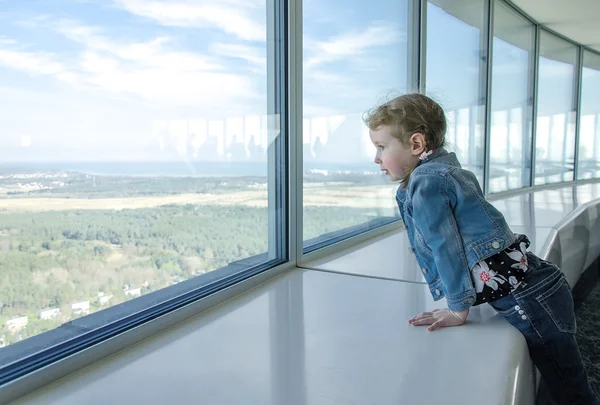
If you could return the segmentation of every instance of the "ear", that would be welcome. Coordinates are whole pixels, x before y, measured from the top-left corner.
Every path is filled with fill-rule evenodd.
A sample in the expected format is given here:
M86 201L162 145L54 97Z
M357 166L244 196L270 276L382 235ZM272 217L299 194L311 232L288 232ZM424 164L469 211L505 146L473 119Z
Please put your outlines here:
M425 140L425 136L421 133L416 132L412 135L410 139L410 142L411 154L415 156L418 156L427 151L426 141Z

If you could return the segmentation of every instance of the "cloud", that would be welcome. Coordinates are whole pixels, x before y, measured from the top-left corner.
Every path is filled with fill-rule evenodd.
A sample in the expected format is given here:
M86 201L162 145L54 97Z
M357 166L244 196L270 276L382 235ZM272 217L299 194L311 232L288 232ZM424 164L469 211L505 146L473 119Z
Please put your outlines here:
M316 40L309 37L305 39L304 43L305 53L309 55L304 64L305 69L311 69L321 64L360 56L376 48L393 44L399 42L406 35L400 33L397 28L390 24L381 22L377 22L372 25L360 31L342 33L324 40Z
M305 33L304 48L305 61L303 65L304 81L304 116L326 116L338 114L360 113L378 100L383 92L392 90L388 88L399 79L386 77L383 67L389 64L390 46L403 40L403 35L393 24L377 21L361 29L342 32L316 40L313 32Z
M165 26L194 27L203 27L218 28L243 40L252 41L266 41L266 26L264 22L259 22L255 17L262 16L261 20L266 18L265 3L249 2L215 1L201 4L179 1L129 0L115 0L116 4L133 14L154 20ZM259 9L257 13L251 13Z
M177 47L176 41L168 37L160 37L147 41L128 43L113 41L102 35L101 29L80 25L72 21L66 20L60 20L56 27L58 31L69 39L84 46L89 50L110 54L124 61L134 62L139 65L170 70L174 69L191 71L204 70L216 71L225 69L224 65L214 57L186 51L172 51L168 47Z
M16 45L17 43L18 42L12 39L8 38L2 36L1 38L0 36L0 46L7 45Z
M258 88L264 80L255 80L260 67L266 68L265 55L258 48L231 44L219 44L215 46L216 55L207 55L182 49L176 38L160 37L145 41L129 42L113 40L102 29L83 25L71 20L61 20L51 24L53 29L81 46L75 53L63 54L29 50L12 39L0 39L0 65L32 75L48 75L85 90L91 90L118 98L135 96L160 104L170 104L176 106L191 106L209 114L223 114L224 110L235 109L250 112L260 105L266 111L266 103L256 103L260 99L266 99L265 89ZM249 61L249 67L240 66L224 59L222 55L234 56Z
M76 25L70 22L60 24L59 31L72 40L78 42L87 48L80 54L79 67L86 75L87 82L102 89L117 93L129 93L138 95L153 101L200 107L227 105L230 100L255 99L256 90L251 77L239 73L239 67L233 69L220 58L210 55L205 55L183 50L171 50L177 47L176 41L166 37L156 38L150 41L131 43L122 43L110 40L89 27ZM251 48L244 50L247 58L252 59Z
M46 21L51 17L48 15L39 15L31 17L25 19L15 19L12 23L16 26L27 29L34 29L39 27Z
M29 150L50 147L57 158L72 150L91 150L95 159L97 146L90 148L82 146L81 134L105 147L124 151L136 149L135 156L147 156L160 140L149 136L151 122L155 120L199 119L218 121L228 117L267 114L266 80L267 68L266 13L264 0L210 0L197 4L183 0L115 0L120 10L110 10L111 18L118 14L124 24L135 23L135 36L122 33L130 30L115 26L117 19L104 26L95 26L85 20L83 15L74 15L69 19L59 19L49 16L37 19L34 24L22 24L20 28L28 33L22 37L11 31L12 38L0 38L0 65L34 76L51 77L69 86L45 86L46 81L36 80L22 87L19 79L9 84L17 89L30 91L10 110L18 114L30 114L40 118L33 123L25 120L6 128L4 132L12 134L13 144L18 145L22 135L31 136L32 145ZM403 35L394 23L366 22L363 28L343 28L337 34L325 36L317 29L305 35L305 115L319 117L360 113L380 90L378 83L387 83L380 68ZM165 155L170 150L169 139L164 138ZM106 21L105 16L98 16L98 20Z
M257 73L266 74L267 66L266 49L245 45L235 44L215 43L210 46L211 54L245 60L255 67L254 71Z
M36 76L43 75L48 75L53 76L62 81L73 84L77 81L76 75L71 72L61 63L56 61L56 55L46 52L31 52L17 46L17 42L10 40L0 41L0 65L6 67L16 70L22 71L30 75Z

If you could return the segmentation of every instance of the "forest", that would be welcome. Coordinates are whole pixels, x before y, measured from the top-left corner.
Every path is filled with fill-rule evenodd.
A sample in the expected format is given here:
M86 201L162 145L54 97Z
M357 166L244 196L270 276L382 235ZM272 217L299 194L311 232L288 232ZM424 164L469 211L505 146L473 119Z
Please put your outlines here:
M232 262L265 252L268 248L268 208L239 205L170 204L149 208L127 209L72 209L32 212L0 212L0 327L0 339L9 344L54 328L80 315L74 314L71 307L74 302L89 301L91 313L134 297L126 294L127 289L139 289L144 294L225 266ZM43 196L58 198L105 198L109 196L130 196L150 193L161 195L168 192L226 192L266 180L258 178L233 179L178 179L175 184L162 179L108 178L97 177L93 186L89 176L76 174L61 181L67 185L59 189L6 193L1 198L20 198ZM372 213L363 208L339 207L309 207L304 208L305 224L305 240L365 222L372 218ZM28 316L27 327L10 331L6 322L20 316ZM52 319L39 319L41 310L59 307L60 315ZM4 190L12 188L4 178ZM100 296L110 297L107 302L100 302Z

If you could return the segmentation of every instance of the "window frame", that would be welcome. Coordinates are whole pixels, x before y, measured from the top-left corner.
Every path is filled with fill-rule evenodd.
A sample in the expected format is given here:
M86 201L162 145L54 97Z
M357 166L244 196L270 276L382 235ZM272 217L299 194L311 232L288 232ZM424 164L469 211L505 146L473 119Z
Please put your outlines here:
M278 184L269 193L269 200L274 202L276 209L269 211L269 235L280 236L269 239L269 252L232 263L223 270L231 274L220 281L212 280L210 274L166 288L65 324L61 327L30 338L0 350L0 402L12 400L188 319L283 273L386 233L399 230L403 227L399 218L380 218L369 223L337 231L305 247L303 239L302 72L302 0L269 0L275 17L270 40L280 56L273 59L274 65L269 67L277 78L272 108L281 114L281 134L274 143L275 153L269 154L269 180ZM577 43L541 25L508 0L486 0L487 10L486 37L488 60L486 73L484 183L489 175L489 129L491 114L490 104L494 5L494 1L500 1L535 25L534 59L530 94L533 100L533 111L531 163L532 167L529 187L508 190L490 195L485 187L485 196L495 199L535 190L563 187L568 184L598 182L598 178L577 180L581 107L583 55L585 51L600 56L600 52ZM575 147L575 169L574 180L535 186L535 181L540 43L541 31L552 34L576 46L578 50L574 79L574 95L576 102ZM427 0L409 0L409 15L415 19L409 22L409 55L412 61L409 65L408 89L424 92L426 83L427 25ZM268 257L271 252L276 252L275 257Z
M579 54L581 50L581 46L549 29L540 26L538 31L539 33L536 40L537 77L536 84L536 97L534 101L536 106L534 119L536 123L535 128L537 133L538 107L537 109L539 91L541 48L542 47L541 40L545 34L547 38L551 38L566 42L569 46L573 46L575 50L575 62L573 65L573 72L571 98L571 103L574 113L574 122L575 126L574 131L574 141L573 146L574 150L573 171L572 179L564 181L548 182L545 179L543 184L536 184L536 167L533 165L533 180L532 184L533 188L545 187L558 184L563 185L577 182L577 152L576 145L578 144L579 132L578 119L580 102L578 98L579 94L579 78L581 75L582 68ZM568 117L566 114L565 119L565 131L567 130L568 124ZM565 133L565 146L570 146L567 144L568 138L567 131ZM533 150L537 149L537 136L533 145ZM566 156L568 150L564 149L563 154ZM531 164L537 164L537 160ZM552 116L550 118L552 123Z
M202 275L65 323L57 328L31 337L0 349L0 402L7 402L112 354L127 346L146 338L237 295L283 272L293 269L295 263L292 246L292 235L294 212L290 191L294 186L290 174L293 129L290 125L290 80L288 73L295 60L290 55L290 12L290 7L301 2L281 0L266 0L267 26L267 112L269 133L273 138L268 149L268 251L263 253L233 262L226 266Z
M531 131L530 144L530 149L528 152L530 166L527 181L523 187L511 188L496 192L491 192L489 183L491 171L490 173L491 154L490 147L486 148L486 169L485 173L486 183L486 194L490 195L503 193L530 187L532 186L534 179L534 170L532 159L535 152L535 141L534 137L535 133L536 115L536 90L537 70L538 64L537 60L538 38L538 25L532 19L503 0L493 0L494 6L494 11L490 17L492 22L489 34L490 42L492 46L490 49L490 67L489 84L490 92L488 96L486 110L490 112L489 118L486 122L486 135L487 143L491 144L491 125L493 110L492 100L493 96L492 86L493 78L493 67L494 61L493 52L493 43L496 36L496 29L495 22L497 17L496 8L503 7L515 17L521 19L533 28L532 49L529 53L529 63L527 95L531 106L522 114L526 114L530 122L527 128L522 129ZM522 173L521 178L525 177Z

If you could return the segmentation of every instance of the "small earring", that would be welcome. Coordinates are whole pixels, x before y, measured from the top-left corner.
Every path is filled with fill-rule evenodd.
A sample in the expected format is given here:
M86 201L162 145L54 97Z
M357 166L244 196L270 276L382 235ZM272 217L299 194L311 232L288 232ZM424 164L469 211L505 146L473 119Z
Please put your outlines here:
M433 153L433 150L431 150L427 152L423 152L420 156L419 158L421 161L425 161L429 158L427 157Z

